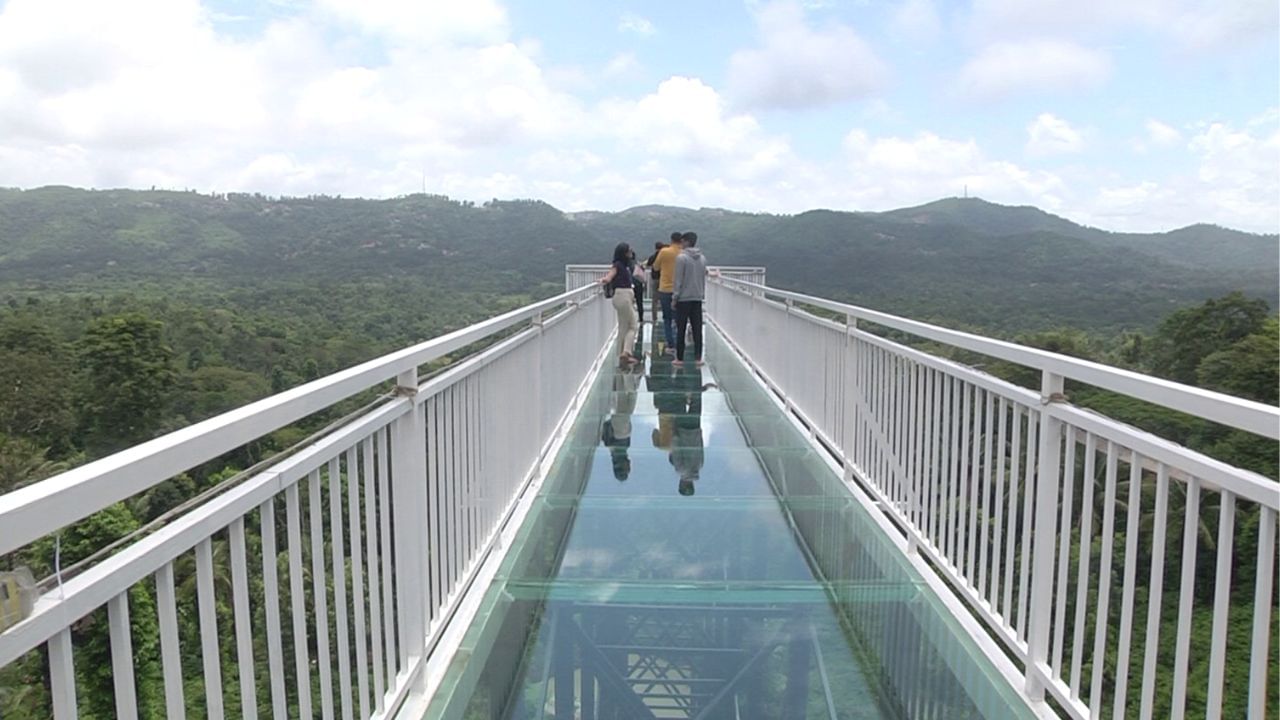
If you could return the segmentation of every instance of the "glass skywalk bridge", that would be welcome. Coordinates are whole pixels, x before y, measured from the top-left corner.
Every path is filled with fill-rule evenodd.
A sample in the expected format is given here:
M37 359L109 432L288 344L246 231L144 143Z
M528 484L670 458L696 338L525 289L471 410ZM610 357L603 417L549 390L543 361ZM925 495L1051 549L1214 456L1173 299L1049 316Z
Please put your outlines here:
M0 717L645 718L1277 717L1276 525L1280 488L1274 480L1223 463L1071 404L1072 383L1083 383L1273 440L1280 437L1278 408L770 287L761 268L724 268L709 281L709 365L677 369L659 359L631 369L613 368L613 310L591 283L603 269L570 265L565 293L332 375L0 497L0 568L30 557L60 568L31 588L22 573L0 575ZM89 558L59 556L63 537L115 505L321 410L343 417L285 453L260 463ZM923 340L949 356L1016 363L1041 377L1039 393L923 350Z
M715 333L710 333L706 367L675 368L652 342L648 362L634 367L604 366L505 563L425 716L431 718L774 718L1032 717L1033 712L844 486L841 477Z

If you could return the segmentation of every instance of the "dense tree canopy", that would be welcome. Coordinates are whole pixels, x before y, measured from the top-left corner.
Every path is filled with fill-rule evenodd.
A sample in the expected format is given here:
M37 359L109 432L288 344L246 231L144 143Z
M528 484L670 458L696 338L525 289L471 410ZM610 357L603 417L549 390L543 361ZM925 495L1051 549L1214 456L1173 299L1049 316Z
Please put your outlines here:
M169 402L169 392L174 383L173 352L162 340L162 324L138 314L103 318L92 324L79 344L79 360L84 372L84 386L81 393L83 424L91 445L108 450L119 449L150 437L160 425Z
M1194 384L1198 378L1198 368L1205 357L1212 353L1225 350L1235 343L1261 330L1262 324L1268 313L1268 305L1264 300L1247 298L1238 291L1221 298L1211 299L1200 305L1184 308L1173 313L1160 324L1155 337L1156 341L1150 360L1152 371L1183 383Z
M1276 381L1280 373L1280 362L1276 350L1280 345L1280 320L1274 315L1264 320L1260 326L1234 343L1205 355L1196 366L1196 380L1201 386L1275 405L1280 399L1280 386Z

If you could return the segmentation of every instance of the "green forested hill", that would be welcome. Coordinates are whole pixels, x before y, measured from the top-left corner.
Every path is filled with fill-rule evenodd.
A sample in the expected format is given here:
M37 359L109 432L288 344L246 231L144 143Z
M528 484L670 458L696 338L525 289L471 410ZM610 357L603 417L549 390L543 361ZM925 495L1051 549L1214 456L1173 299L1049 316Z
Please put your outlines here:
M402 277L473 291L527 292L534 283L561 278L566 258L589 258L597 253L598 241L584 229L567 223L560 212L541 202L495 202L480 208L431 195L379 201L321 197L275 200L253 195L206 196L192 193L123 191L90 192L66 188L44 188L30 191L0 191L0 283L41 283L61 286L82 281L100 287L120 281L213 279L221 283L260 285L283 280L340 281Z
M933 225L954 225L991 236L1046 233L1085 240L1096 246L1134 250L1185 267L1218 271L1249 270L1270 271L1274 277L1279 249L1277 236L1252 234L1206 224L1198 224L1164 233L1116 233L1076 224L1033 207L1016 207L1002 206L974 198L950 198L915 207L878 214L882 218L900 222Z
M857 302L874 308L955 325L1012 333L1067 325L1106 332L1149 327L1177 308L1234 290L1277 303L1277 238L1200 225L1164 234L1121 234L1083 227L1034 208L1002 206L975 199L950 199L882 214L814 210L793 217L647 205L616 213L563 213L540 201L490 202L480 206L425 194L381 201L324 197L279 199L243 194L213 196L167 191L91 191L52 187L28 191L0 190L0 299L27 291L80 289L98 292L145 283L158 290L176 283L216 293L225 288L247 288L259 293L298 282L311 287L369 281L458 293L545 294L560 280L566 262L606 262L612 245L625 239L646 253L673 230L697 230L712 263L767 265L772 284Z
M919 206L900 209L878 214L881 218L895 222L929 225L953 225L992 235L1005 235L1032 232L1052 232L1068 237L1093 239L1105 232L1079 225L1031 206L1002 206L975 198L947 198Z
M953 199L886 213L852 213L817 210L790 217L648 206L613 214L591 213L575 215L576 221L601 236L641 243L646 249L669 228L698 230L704 250L713 263L767 265L771 284L827 296L918 318L1000 332L1018 332L1065 325L1106 332L1151 326L1176 308L1235 290L1277 303L1277 237L1246 234L1209 226L1195 226L1170 233L1145 235L1114 234L1080 226L1033 208L1006 207L974 199Z

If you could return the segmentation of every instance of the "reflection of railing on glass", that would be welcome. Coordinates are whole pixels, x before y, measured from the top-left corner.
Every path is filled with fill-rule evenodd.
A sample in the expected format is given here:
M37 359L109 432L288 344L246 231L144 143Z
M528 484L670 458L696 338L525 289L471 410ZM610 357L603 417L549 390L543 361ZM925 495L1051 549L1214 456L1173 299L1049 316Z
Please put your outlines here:
M1275 481L1223 463L1064 401L1064 380L1080 381L1276 439L1280 429L1280 411L1265 405L1049 353L727 277L710 283L708 300L715 324L844 466L847 478L864 486L905 533L911 548L930 559L972 610L1025 666L1026 692L1034 699L1047 693L1073 717L1181 714L1186 708L1220 714L1226 691L1248 698L1250 717L1263 717L1268 677L1276 672L1268 634L1275 619L1273 582L1280 489ZM921 352L858 328L861 321L1038 369L1044 376L1040 394L950 361ZM1228 613L1241 600L1252 600L1250 646L1229 646ZM1257 542L1236 547L1236 516L1248 517ZM1248 658L1248 680L1225 673L1227 657ZM1213 565L1212 592L1197 583L1207 561ZM1179 581L1176 600L1164 591L1174 575ZM1193 676L1208 677L1205 685L1190 687ZM1156 684L1173 689L1157 699ZM1117 527L1117 513L1125 513L1124 531ZM1211 633L1191 631L1211 621ZM821 318L805 306L841 319ZM1216 521L1216 543L1208 528Z

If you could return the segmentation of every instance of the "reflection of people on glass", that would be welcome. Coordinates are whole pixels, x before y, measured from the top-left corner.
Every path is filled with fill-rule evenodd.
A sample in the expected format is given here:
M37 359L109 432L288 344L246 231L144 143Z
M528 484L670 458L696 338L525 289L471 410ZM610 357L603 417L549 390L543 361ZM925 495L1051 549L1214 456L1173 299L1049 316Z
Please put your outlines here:
M611 403L613 413L604 423L602 430L602 441L605 446L610 448L614 475L617 480L624 481L628 479L631 464L627 453L631 443L632 423L632 415L635 411L638 376L625 366L614 368L613 387Z
M674 432L676 415L685 411L686 406L672 376L672 365L670 359L661 354L655 354L652 358L650 373L647 377L647 386L653 398L653 402L658 414L658 423L652 434L652 446L661 449L670 449Z
M713 385L703 385L702 369L696 368L680 368L674 378L672 395L678 404L678 410L674 418L674 429L671 441L670 462L679 475L678 493L686 496L693 495L705 458L701 419L703 391Z

